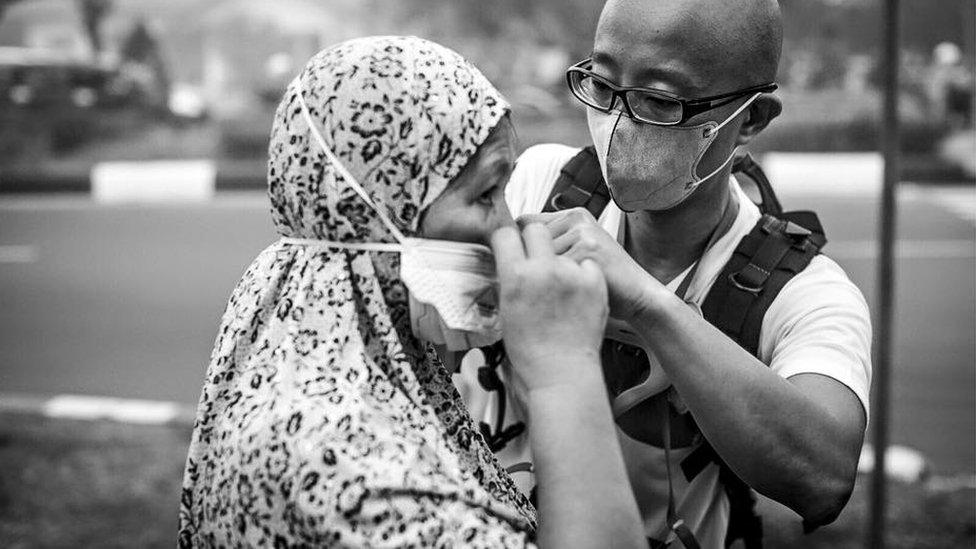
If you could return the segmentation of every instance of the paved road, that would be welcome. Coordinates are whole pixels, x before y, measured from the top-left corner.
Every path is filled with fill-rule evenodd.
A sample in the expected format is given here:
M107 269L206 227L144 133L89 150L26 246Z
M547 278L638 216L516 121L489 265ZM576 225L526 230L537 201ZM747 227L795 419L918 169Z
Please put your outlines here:
M260 249L275 239L263 197L257 194L222 194L211 205L97 206L81 198L0 198L0 391L41 394L74 393L195 402L224 302L244 268ZM919 448L933 459L938 472L976 472L976 348L976 293L973 220L976 210L971 190L908 190L903 196L898 274L893 441ZM808 206L821 211L831 240L826 251L841 262L872 303L875 291L873 243L877 201L867 197L785 199L787 206Z

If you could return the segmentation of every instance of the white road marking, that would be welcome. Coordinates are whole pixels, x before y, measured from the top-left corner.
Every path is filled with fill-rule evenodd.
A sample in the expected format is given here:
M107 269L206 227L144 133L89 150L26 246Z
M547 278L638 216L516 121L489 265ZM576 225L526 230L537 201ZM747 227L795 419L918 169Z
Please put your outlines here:
M107 162L95 164L91 172L91 191L93 199L97 202L114 204L119 203L196 202L206 202L214 197L217 171L216 163L211 160L178 160L174 161Z
M912 185L906 187L902 194L903 198L926 201L941 207L960 218L976 225L976 186L971 185L965 186L955 186L941 187Z
M186 415L186 406L175 402L115 398L79 395L58 395L43 403L41 413L47 417L77 419L108 419L124 423L145 424L164 424L174 422Z
M931 468L929 461L920 451L910 447L899 445L889 445L885 452L885 472L887 477L910 483L922 481L930 476ZM861 474L869 474L874 471L876 464L874 447L870 444L864 444L859 459L857 471Z
M38 259L38 251L35 246L25 245L0 245L0 264L5 264L9 263L16 264L27 264L36 262Z
M904 240L896 242L895 255L897 259L963 259L976 257L976 241L965 239L953 239L951 240ZM878 255L878 242L874 240L829 242L824 251L828 257L843 259L876 259Z
M784 197L826 196L835 197L878 197L881 191L884 163L883 157L877 152L853 153L795 153L771 152L762 156L760 163L778 194Z
M132 210L145 209L180 209L185 210L195 208L238 209L259 209L266 212L270 207L270 202L266 192L262 190L249 190L245 191L219 191L210 201L202 203L179 202L135 203L105 204L95 202L88 194L20 194L0 195L0 211L74 211L107 209L118 210L128 209Z
M886 476L891 479L907 483L923 483L928 490L936 492L948 492L960 490L976 490L976 475L968 474L944 475L931 475L931 465L927 457L917 449L902 445L890 445L886 451ZM875 456L874 447L869 443L865 443L859 458L858 469L859 474L869 474L873 472L875 465Z
M195 416L195 409L188 404L166 401L115 398L109 397L65 394L48 397L35 395L11 393L0 393L0 413L14 413L40 415L53 418L80 420L109 420L123 423L153 425L172 424L191 425Z

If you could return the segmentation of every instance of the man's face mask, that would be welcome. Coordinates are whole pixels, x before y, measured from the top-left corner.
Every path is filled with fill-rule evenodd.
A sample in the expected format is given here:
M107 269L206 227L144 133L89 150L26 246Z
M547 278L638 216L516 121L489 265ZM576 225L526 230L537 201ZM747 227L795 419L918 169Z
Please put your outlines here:
M711 121L693 126L667 126L638 122L618 111L604 113L587 107L588 124L605 179L614 202L624 211L631 212L639 210L660 211L671 209L685 200L704 182L718 174L734 157L735 151L717 168L702 178L697 174L699 164L721 128L734 119L762 94L756 93L721 123Z
M312 118L300 90L298 98L303 115L315 139L335 169L377 215L398 243L349 243L282 237L281 242L286 244L401 253L400 275L409 295L409 307L412 331L419 339L447 347L448 351L460 351L489 345L501 340L500 318L498 312L497 283L494 260L491 249L480 244L405 237L375 203L327 145Z

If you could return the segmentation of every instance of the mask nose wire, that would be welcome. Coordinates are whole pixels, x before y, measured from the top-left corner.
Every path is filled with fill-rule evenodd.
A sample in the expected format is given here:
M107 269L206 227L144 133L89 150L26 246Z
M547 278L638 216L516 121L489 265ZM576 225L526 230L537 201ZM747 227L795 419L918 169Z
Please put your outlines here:
M610 133L610 137L607 144L606 156L609 160L609 154L612 146L613 140L616 130L620 123L623 113L617 110L617 117L614 123Z
M312 117L303 96L301 80L296 78L294 82L296 87L296 96L302 112L311 133L332 165L347 183L377 215L396 240L402 244L407 239L384 212L378 207L365 190L351 174L344 165L327 145Z

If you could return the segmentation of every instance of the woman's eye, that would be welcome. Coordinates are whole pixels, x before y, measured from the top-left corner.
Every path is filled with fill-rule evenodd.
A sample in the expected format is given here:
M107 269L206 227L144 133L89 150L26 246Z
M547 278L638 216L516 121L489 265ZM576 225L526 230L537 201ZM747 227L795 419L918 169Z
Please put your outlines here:
M494 197L496 190L495 186L486 191L481 194L478 198L478 202L489 206L493 204L494 200Z

